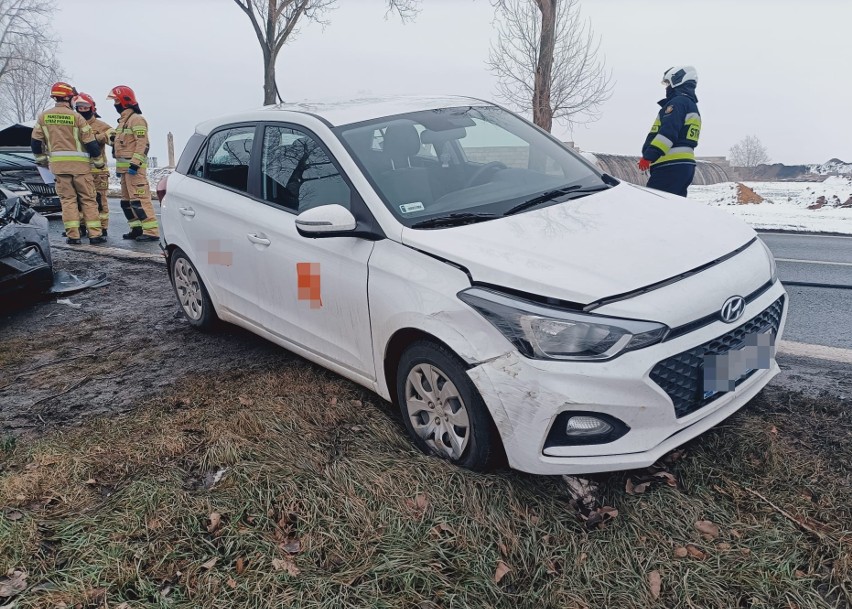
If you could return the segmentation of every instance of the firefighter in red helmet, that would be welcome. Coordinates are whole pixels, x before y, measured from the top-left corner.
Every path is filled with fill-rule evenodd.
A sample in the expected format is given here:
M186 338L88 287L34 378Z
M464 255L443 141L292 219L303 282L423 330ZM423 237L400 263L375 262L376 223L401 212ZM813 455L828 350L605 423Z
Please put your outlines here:
M114 136L114 129L107 123L100 119L94 99L89 94L80 93L74 99L74 108L85 119L92 129L98 142L102 148L100 159L104 165L97 167L93 166L91 170L93 178L103 237L107 237L109 221L108 193L109 187L109 171L106 165L106 149Z
M113 143L116 162L116 171L121 180L121 206L130 227L130 231L122 236L126 239L134 239L138 241L159 241L158 223L152 206L150 188L147 177L147 154L149 150L148 125L141 112L134 91L128 86L121 85L113 88L107 97L113 100L116 110L120 116Z
M68 244L80 244L80 214L82 210L90 244L104 243L105 239L101 234L101 225L97 208L96 195L91 170L92 166L103 167L104 163L101 157L101 148L92 129L85 119L72 108L72 100L77 93L76 89L67 83L59 82L52 86L50 95L56 102L55 107L42 113L38 118L32 134L31 145L37 163L43 166L48 165L55 176L56 190L61 200L63 221Z

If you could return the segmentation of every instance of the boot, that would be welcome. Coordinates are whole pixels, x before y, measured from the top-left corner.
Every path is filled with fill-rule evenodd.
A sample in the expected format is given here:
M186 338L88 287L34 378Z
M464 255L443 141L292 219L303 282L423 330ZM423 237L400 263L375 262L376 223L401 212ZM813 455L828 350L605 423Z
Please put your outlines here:
M94 237L89 239L89 244L93 245L98 244L106 243L107 239L103 236L97 236L99 237Z
M106 228L103 228L102 231L102 235L105 239L108 235L108 232Z
M87 228L83 225L81 225L79 231L80 229L80 235L82 239L82 237L86 237L88 236L88 232Z
M82 242L80 238L67 238L65 243L72 245L78 245L82 244Z
M159 241L159 237L155 236L147 235L143 235L136 237L135 241L139 242L158 241Z
M140 236L142 236L143 232L141 227L133 227L130 232L122 235L122 238L130 240L135 239Z

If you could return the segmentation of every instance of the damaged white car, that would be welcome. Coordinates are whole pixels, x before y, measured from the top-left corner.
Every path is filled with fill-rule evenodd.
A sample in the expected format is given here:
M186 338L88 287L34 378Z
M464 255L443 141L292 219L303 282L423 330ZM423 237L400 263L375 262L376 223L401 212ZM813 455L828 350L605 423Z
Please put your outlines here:
M467 98L407 98L271 107L203 123L191 139L175 172L162 185L162 241L177 298L191 323L205 328L218 319L235 323L367 387L398 404L413 441L422 449L472 469L485 469L505 456L512 468L539 474L572 474L643 467L731 415L756 395L778 371L773 346L783 331L787 302L771 253L748 226L724 212L680 198L622 183L600 172L553 137L495 104Z

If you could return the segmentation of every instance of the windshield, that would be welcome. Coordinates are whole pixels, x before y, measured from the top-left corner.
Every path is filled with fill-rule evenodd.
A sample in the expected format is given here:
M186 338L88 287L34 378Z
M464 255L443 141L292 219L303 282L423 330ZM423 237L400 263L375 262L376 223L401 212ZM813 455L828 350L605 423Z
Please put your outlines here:
M571 186L579 197L581 190L607 187L599 173L584 161L515 115L494 106L466 106L408 113L341 127L337 132L388 207L403 224L417 228L430 224L428 220L447 217L492 219L511 211L558 202ZM528 206L522 205L534 198L540 198Z

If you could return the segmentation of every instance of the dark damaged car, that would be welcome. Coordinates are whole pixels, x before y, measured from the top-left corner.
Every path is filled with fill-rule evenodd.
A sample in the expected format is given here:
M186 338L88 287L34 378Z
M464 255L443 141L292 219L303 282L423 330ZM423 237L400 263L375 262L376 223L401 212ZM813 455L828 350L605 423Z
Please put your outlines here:
M48 234L48 220L31 208L18 197L11 197L0 202L0 303L9 303L15 294L32 293L40 293L50 290L54 282L54 278Z
M33 123L11 125L0 130L0 201L13 197L19 197L29 206L40 213L45 214L61 212L61 204L53 183L45 183L40 173L30 150L30 142Z

